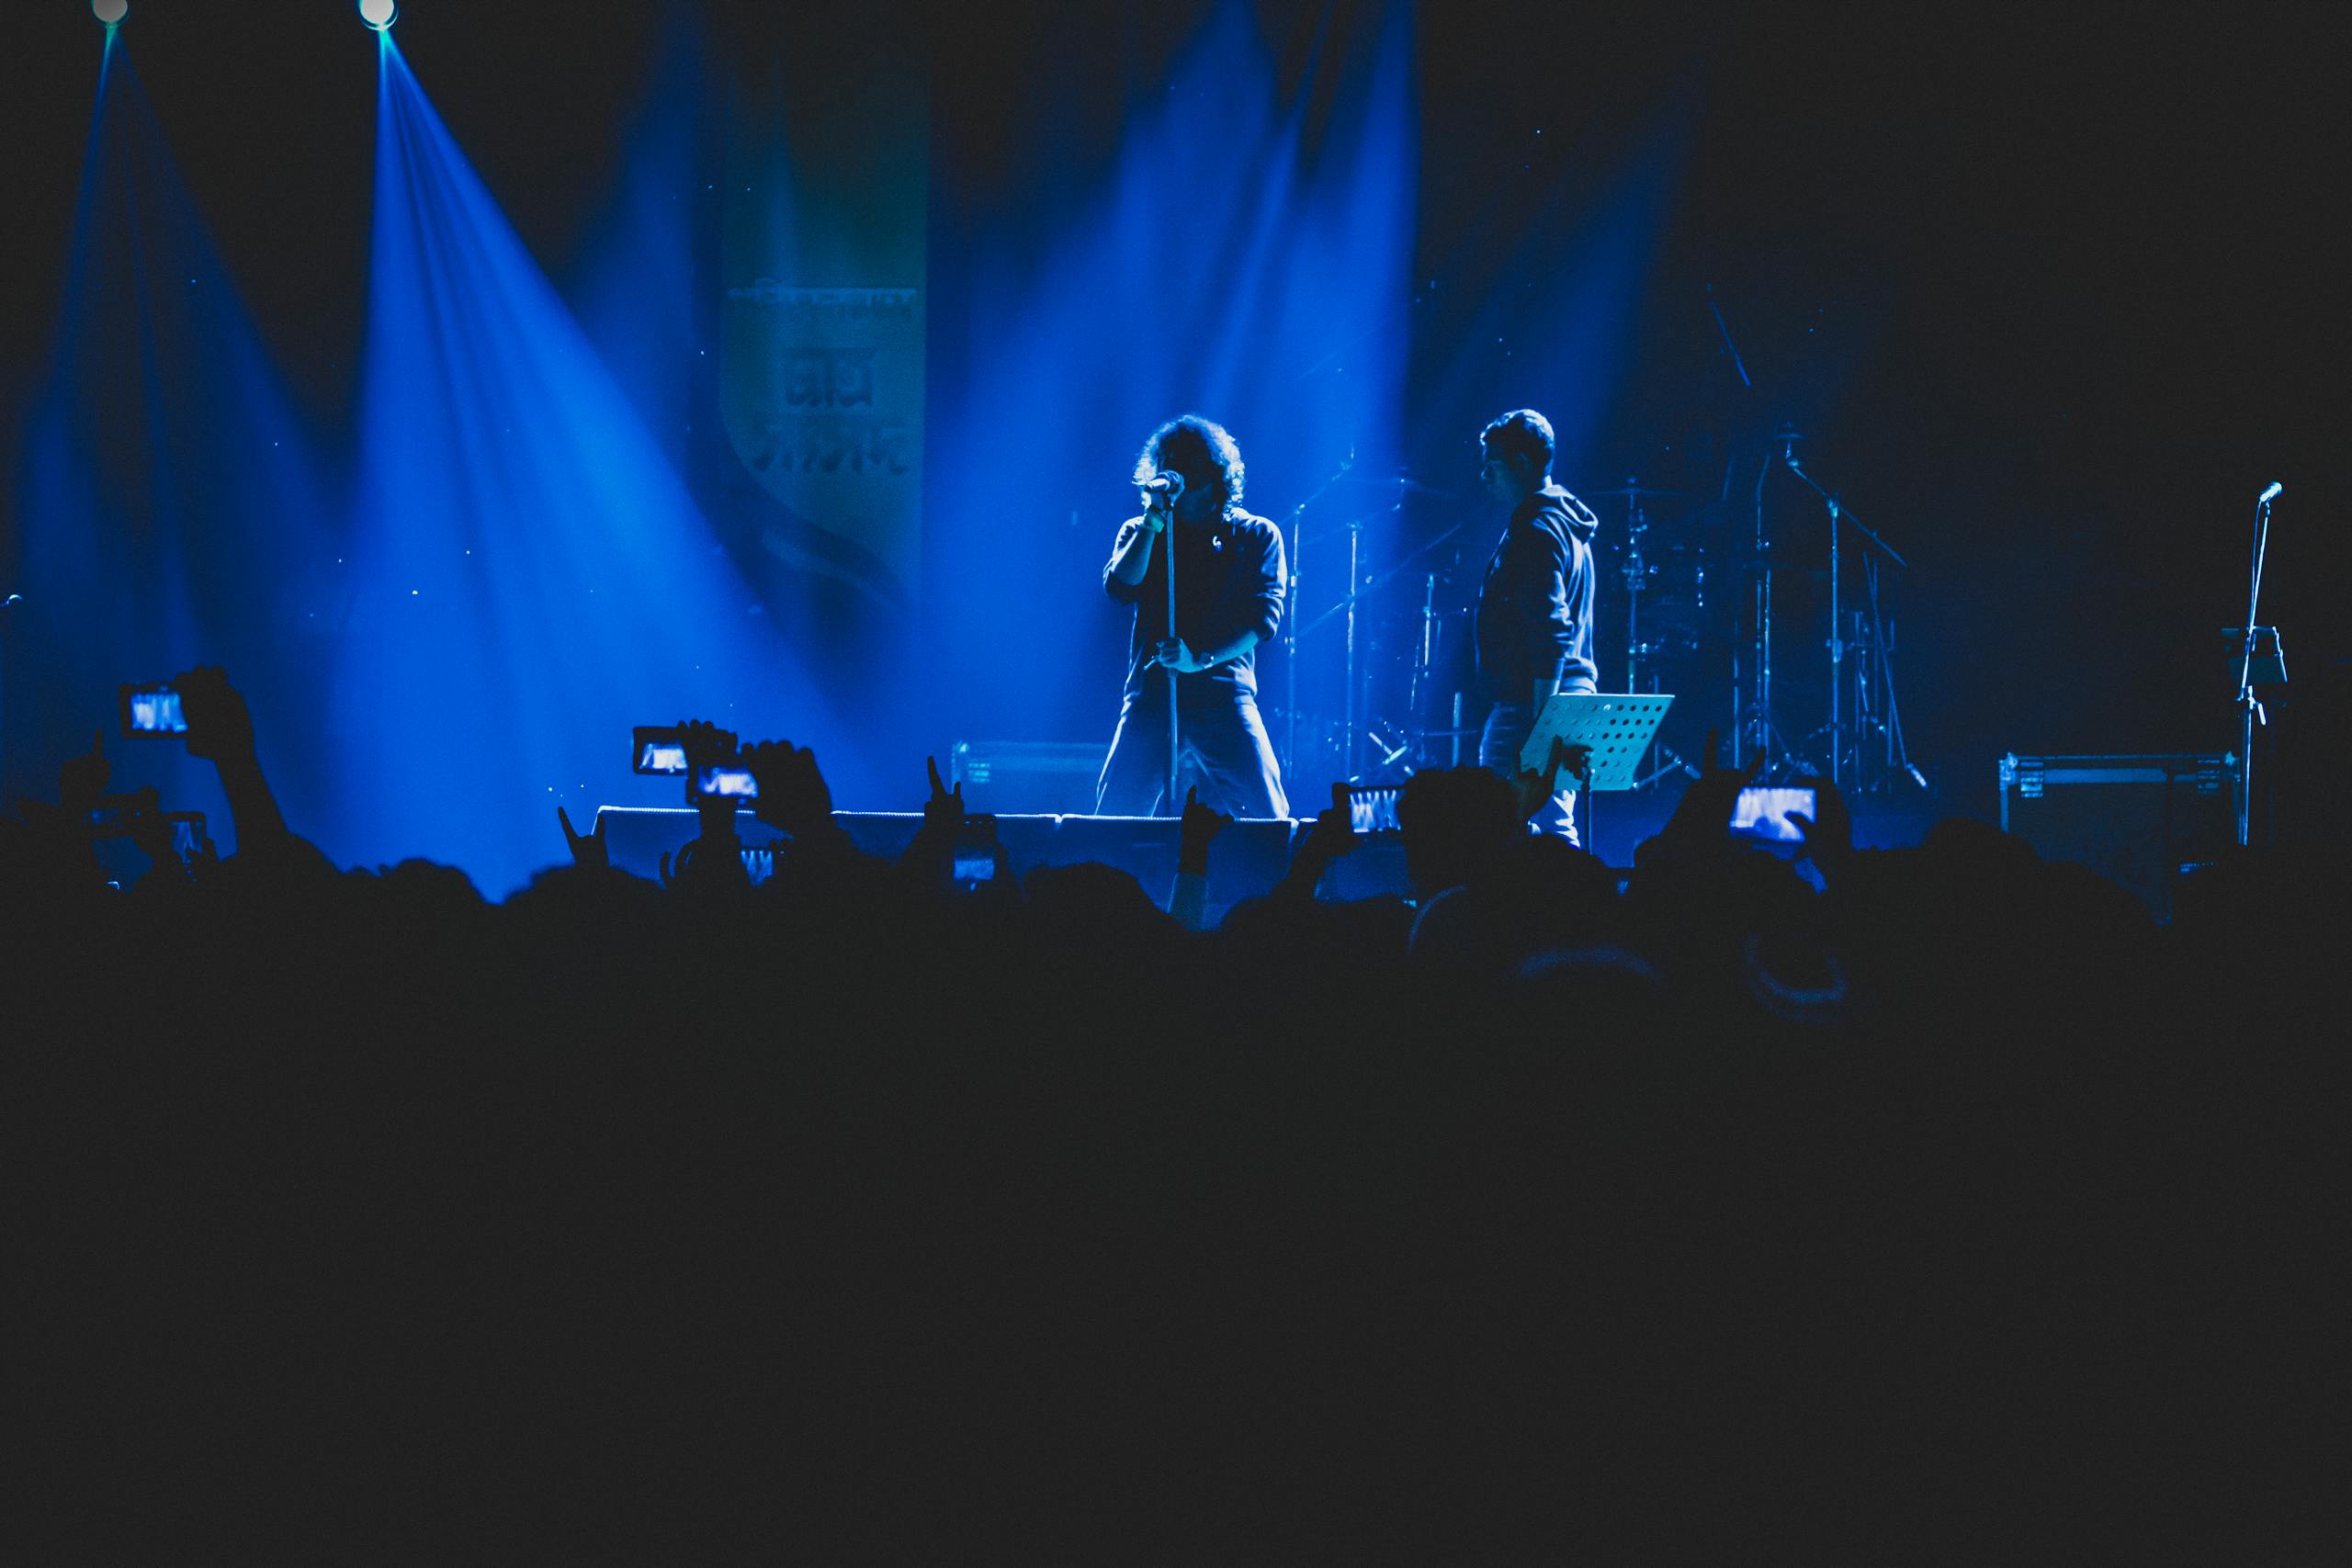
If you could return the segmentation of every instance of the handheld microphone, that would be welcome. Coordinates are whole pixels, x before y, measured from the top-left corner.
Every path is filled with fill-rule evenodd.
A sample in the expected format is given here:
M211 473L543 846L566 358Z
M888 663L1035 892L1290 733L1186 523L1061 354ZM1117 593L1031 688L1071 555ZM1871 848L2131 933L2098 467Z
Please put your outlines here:
M2257 505L2267 505L2283 492L2283 483L2274 480L2257 498Z
M1171 500L1181 497L1186 485L1182 475L1172 470L1163 470L1138 487L1145 492L1156 496L1165 496Z

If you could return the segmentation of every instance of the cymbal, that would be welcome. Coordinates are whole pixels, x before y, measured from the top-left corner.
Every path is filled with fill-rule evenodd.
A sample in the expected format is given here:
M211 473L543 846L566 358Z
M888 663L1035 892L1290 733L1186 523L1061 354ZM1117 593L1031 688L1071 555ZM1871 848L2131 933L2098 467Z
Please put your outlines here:
M1333 483L1362 489L1392 490L1406 492L1447 497L1458 494L1455 491L1431 485L1415 478L1408 471L1397 470L1393 472L1350 472L1338 478Z
M1774 550L1758 556L1753 550L1724 558L1716 563L1721 569L1736 572L1770 571L1806 575L1826 580L1827 570L1815 554Z

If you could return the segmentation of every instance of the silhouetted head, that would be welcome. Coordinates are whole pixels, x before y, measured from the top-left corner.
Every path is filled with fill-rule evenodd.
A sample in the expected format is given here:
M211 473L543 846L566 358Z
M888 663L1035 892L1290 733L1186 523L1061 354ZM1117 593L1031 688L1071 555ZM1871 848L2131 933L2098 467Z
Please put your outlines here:
M1196 413L1186 413L1164 423L1152 433L1137 459L1134 476L1136 484L1144 485L1162 470L1171 470L1183 478L1184 490L1175 504L1178 518L1191 524L1218 519L1243 499L1245 468L1236 442L1224 427Z
M1077 935L1091 940L1161 925L1169 920L1132 873L1107 864L1090 863L1035 868L1023 882L1023 897L1032 919L1057 932Z
M1409 780L1398 803L1398 822L1404 837L1408 878L1416 897L1426 898L1482 875L1528 835L1510 785L1490 769L1469 767L1419 772Z
M1555 449L1555 433L1546 417L1532 409L1521 409L1504 414L1485 428L1481 435L1482 456L1481 482L1491 498L1512 506L1550 481Z

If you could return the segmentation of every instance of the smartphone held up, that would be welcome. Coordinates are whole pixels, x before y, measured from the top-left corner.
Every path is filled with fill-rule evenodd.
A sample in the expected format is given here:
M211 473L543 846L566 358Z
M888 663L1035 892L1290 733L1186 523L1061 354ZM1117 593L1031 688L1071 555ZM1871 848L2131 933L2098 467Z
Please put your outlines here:
M759 794L757 778L750 770L736 766L714 766L700 767L690 774L689 795L695 801L717 798L734 799L747 804L757 799Z
M185 737L188 730L180 693L170 682L141 684L124 683L118 690L122 735L131 738L159 736Z
M1769 845L1800 846L1806 840L1803 829L1792 818L1792 813L1811 821L1818 819L1816 789L1810 786L1752 786L1741 789L1734 807L1729 829L1734 837Z

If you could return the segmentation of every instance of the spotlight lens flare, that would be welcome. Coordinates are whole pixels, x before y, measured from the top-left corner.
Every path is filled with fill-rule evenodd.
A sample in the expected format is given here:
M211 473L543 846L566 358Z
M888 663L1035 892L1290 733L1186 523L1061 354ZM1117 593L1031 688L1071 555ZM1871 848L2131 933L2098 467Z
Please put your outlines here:
M126 17L128 9L127 0L93 0L92 10L96 19L109 27L117 25Z
M387 29L397 17L397 0L359 0L358 9L362 18L368 26L379 31Z

